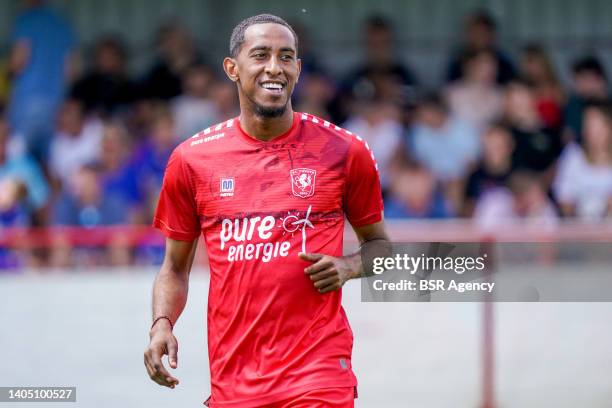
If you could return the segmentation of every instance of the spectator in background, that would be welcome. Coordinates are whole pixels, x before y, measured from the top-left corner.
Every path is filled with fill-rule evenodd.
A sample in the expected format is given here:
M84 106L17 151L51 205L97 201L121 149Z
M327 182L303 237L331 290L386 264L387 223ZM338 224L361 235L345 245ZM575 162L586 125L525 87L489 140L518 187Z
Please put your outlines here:
M53 210L53 225L67 225L89 227L104 225L120 224L126 221L126 212L122 201L116 195L104 195L99 165L87 164L80 167L72 176L70 183L66 185L55 204Z
M384 196L388 190L390 183L390 174L391 166L401 144L404 130L399 120L400 114L397 107L392 103L380 100L370 101L361 100L356 103L356 107L353 114L343 126L365 140L374 154L378 165L381 179L381 184Z
M311 71L308 75L300 74L300 87L296 91L296 111L306 112L330 121L332 120L329 109L335 94L335 85L331 79L322 72L318 71Z
M154 108L153 122L151 126L151 133L137 148L134 155L133 164L136 170L136 176L144 202L144 220L151 219L156 205L159 192L161 186L166 165L172 151L178 143L175 132L175 125L173 117L166 104L159 102Z
M336 94L336 90L337 86L321 64L318 57L313 49L310 34L306 27L298 21L289 21L299 39L299 51L301 63L300 79L295 87L293 97L293 106L296 107L296 111L306 112L327 120L332 121L330 106Z
M405 161L398 165L394 170L394 175L391 179L391 185L390 194L385 198L384 207L385 218L391 219L398 218L445 218L451 216L449 207L438 187L435 178L427 169L415 162L409 161Z
M462 64L464 75L459 79L448 86L446 94L451 114L466 121L479 130L483 129L491 122L499 117L503 110L503 93L496 83L497 69L497 61L490 50L471 51L464 56L464 60Z
M74 84L71 90L71 98L81 101L87 113L94 113L102 117L110 116L127 107L139 98L139 89L129 77L127 69L127 51L120 37L107 36L98 40L94 47L93 59L94 64L88 72Z
M358 66L343 82L338 99L334 103L333 119L337 123L344 123L350 114L351 101L356 100L384 100L402 106L406 105L412 96L416 82L414 75L396 55L394 47L394 39L395 33L391 23L385 17L378 15L373 15L367 18L364 27L364 37L363 41L365 58Z
M0 179L0 224L3 228L10 227L24 227L29 225L29 219L26 207L22 204L25 202L27 195L24 184L19 180L9 177L2 176ZM4 252L0 250L0 257Z
M0 230L12 227L23 227L28 226L28 217L24 206L20 205L24 198L23 185L10 178L4 178L0 177ZM22 263L20 258L18 252L8 246L0 246L0 274L11 269L19 267Z
M124 203L117 197L113 195L104 195L101 177L99 168L94 165L84 165L74 173L70 184L66 185L61 194L54 204L52 221L54 225L77 226L88 228L93 228L102 226L124 224L127 220L126 216L127 212ZM107 253L100 254L99 251L85 249L81 251L75 251L76 255L86 258L83 262L90 264L97 264L101 261L97 258L110 259L112 264L127 264L129 260L129 255L123 241L123 236L115 235L109 244ZM72 249L66 236L59 232L54 237L54 248L52 256L52 264L56 266L69 266L73 260L71 256Z
M486 11L476 11L468 17L465 24L464 41L458 50L451 57L447 71L447 81L450 82L456 81L464 76L463 63L465 56L471 53L481 51L489 51L495 57L497 68L497 74L496 79L498 84L505 84L515 77L515 69L513 64L503 51L500 50L497 44L497 25L493 17Z
M128 116L121 115L117 118L123 121L131 137L136 144L148 137L149 137L155 113L155 108L159 102L158 100L153 100L144 98L137 101L132 105Z
M539 114L540 118L545 126L552 129L557 129L560 127L562 118L562 107L565 102L562 88L559 82L552 63L549 57L543 48L537 44L530 44L523 48L520 64L521 73L521 77L532 84L536 98L536 107Z
M493 189L506 186L512 170L512 155L514 148L514 144L512 136L509 130L504 123L498 122L489 126L483 135L482 152L482 156L476 166L467 179L465 189L462 214L468 217L472 217L476 201L485 193Z
M552 227L558 223L558 216L553 205L546 192L547 188L537 173L525 171L518 171L509 178L509 188L500 188L489 190L478 199L474 213L474 222L483 228L498 228L507 225L520 225L542 227Z
M468 123L450 114L447 107L438 94L432 94L423 99L417 108L416 121L410 132L411 140L412 156L426 167L443 186L446 197L452 204L455 211L459 208L462 195L461 183L464 178L479 155L480 147L480 139L477 130Z
M50 171L53 177L62 184L66 185L80 167L87 163L97 160L99 156L103 129L102 123L96 118L86 118L82 104L74 99L69 99L62 105L57 122L57 131L51 144L50 161Z
M15 178L3 176L0 168L0 230L12 227L25 227L29 226L29 216L25 205L23 205L26 200L27 194L24 184ZM9 247L0 246L0 273L4 272L9 269L17 268L23 263L17 251Z
M545 185L550 186L554 172L554 165L562 149L561 139L558 131L547 128L541 119L537 109L537 99L535 90L530 83L520 80L514 80L507 86L505 102L505 117L510 127L514 141L515 148L513 156L513 168L521 169L542 174Z
M235 91L235 85L229 81L224 81L219 82L214 85L211 92L211 96L216 106L219 117L225 118L238 116L240 112L238 96Z
M4 112L8 103L9 96L10 92L11 80L11 74L9 70L9 63L8 58L4 55L0 53L0 111Z
M99 159L97 163L104 196L108 197L114 196L125 205L126 219L129 223L144 223L143 205L144 197L139 184L140 180L138 172L139 169L133 160L133 154L132 141L124 126L119 122L114 122L107 122L104 126L104 131L101 143L101 149Z
M17 17L11 36L11 52L9 60L9 70L13 78L9 104L9 119L13 131L22 138L24 146L39 162L44 163L47 158L49 145L53 132L54 119L65 93L66 86L74 72L74 56L75 38L69 23L61 17L41 0L24 1L27 10Z
M48 201L48 186L42 170L36 161L26 154L11 155L8 150L9 126L6 118L0 117L0 226L6 227L11 226L25 226L42 224L42 211Z
M0 112L0 233L4 228L38 226L43 225L45 220L45 212L48 196L48 185L42 170L37 161L25 152L12 153L9 148L10 127L7 119ZM35 257L29 257L34 254L24 249L23 245L28 243L21 242L18 250L12 249L10 245L8 247L0 246L0 273L4 271L22 266L29 261L33 261Z
M192 36L183 23L174 20L168 22L160 27L157 33L156 42L156 48L157 56L154 64L144 78L143 85L146 91L145 96L152 99L169 100L180 95L183 91L182 83L187 70L192 66L202 62L194 44Z
M213 70L209 66L203 65L194 65L186 70L183 79L183 85L184 93L172 100L171 104L176 126L177 141L184 140L205 128L220 121L216 107L211 97L211 90L215 77Z
M564 216L575 216L587 220L597 220L612 214L612 109L610 105L597 104L587 107L584 112L583 131L583 145L581 146L574 142L567 145L559 161L558 170L554 184L554 192Z
M573 64L572 71L572 92L563 113L564 131L564 138L566 141L573 140L580 144L582 143L582 136L581 131L583 128L582 120L584 107L591 102L605 102L610 100L609 86L606 74L602 65L598 59L592 56L588 56L578 60Z
M299 20L291 20L288 21L293 28L299 40L299 57L301 61L300 82L306 77L310 76L310 74L321 74L325 75L326 73L324 68L320 62L319 57L313 49L311 38L309 30ZM301 84L297 83L296 86L296 90L299 90Z

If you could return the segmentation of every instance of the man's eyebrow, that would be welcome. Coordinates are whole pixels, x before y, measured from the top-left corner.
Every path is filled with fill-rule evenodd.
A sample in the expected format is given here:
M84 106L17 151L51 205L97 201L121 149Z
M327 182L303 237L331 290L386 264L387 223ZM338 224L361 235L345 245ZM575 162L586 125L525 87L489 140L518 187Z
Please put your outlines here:
M249 53L255 51L269 51L273 48L268 46L262 45L258 46L256 46L252 47L249 51ZM288 47L282 47L284 48L280 48L280 52L290 52L294 53L296 52L294 48Z
M262 46L255 46L250 49L249 52L258 51L268 51L272 48L268 46L260 45Z

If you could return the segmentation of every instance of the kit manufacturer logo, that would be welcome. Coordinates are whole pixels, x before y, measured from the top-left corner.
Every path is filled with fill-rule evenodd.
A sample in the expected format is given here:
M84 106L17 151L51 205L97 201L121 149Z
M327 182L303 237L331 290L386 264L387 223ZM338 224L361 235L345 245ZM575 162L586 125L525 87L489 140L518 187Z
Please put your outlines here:
M232 178L222 178L220 181L220 196L223 197L230 197L234 195L234 179Z

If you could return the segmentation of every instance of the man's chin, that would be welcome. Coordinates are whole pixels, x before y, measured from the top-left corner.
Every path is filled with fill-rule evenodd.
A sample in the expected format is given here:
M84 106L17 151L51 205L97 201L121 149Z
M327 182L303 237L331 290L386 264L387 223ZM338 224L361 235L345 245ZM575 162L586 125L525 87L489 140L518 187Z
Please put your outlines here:
M286 112L287 108L287 104L280 106L265 106L257 104L255 106L255 114L260 117L265 118L275 118L280 117Z

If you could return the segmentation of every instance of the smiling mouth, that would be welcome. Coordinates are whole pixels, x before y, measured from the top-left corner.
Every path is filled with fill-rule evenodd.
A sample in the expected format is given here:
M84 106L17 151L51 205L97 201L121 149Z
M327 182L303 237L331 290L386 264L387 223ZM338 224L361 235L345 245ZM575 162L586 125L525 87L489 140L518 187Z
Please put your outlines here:
M282 94L283 91L285 87L285 84L278 82L264 82L259 85L268 92L278 95Z

